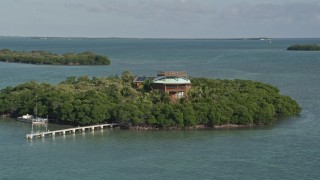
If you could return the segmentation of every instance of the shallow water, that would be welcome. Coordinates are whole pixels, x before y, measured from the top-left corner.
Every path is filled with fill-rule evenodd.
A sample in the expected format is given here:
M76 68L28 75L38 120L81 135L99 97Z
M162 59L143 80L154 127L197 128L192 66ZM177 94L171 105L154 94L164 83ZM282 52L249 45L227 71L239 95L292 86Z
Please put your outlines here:
M58 136L54 138L36 139L27 142L24 135L31 131L31 125L10 119L0 119L0 179L126 179L260 179L320 179L320 157L319 153L320 145L319 121L320 117L320 52L289 52L285 50L288 45L300 43L319 43L320 39L274 39L270 45L268 41L201 40L122 39L49 39L45 40L26 38L0 38L0 48L9 48L15 50L46 50L57 53L71 52L92 51L109 56L112 62L112 66L47 66L5 63L0 63L0 87L13 86L26 81L35 80L41 82L57 83L69 76L79 76L83 75L98 76L120 75L122 71L129 70L138 75L153 75L159 70L185 70L192 76L198 76L233 79L248 79L262 81L279 87L282 94L288 95L297 100L303 109L299 116L282 120L270 127L223 130L171 131L131 131L118 129L81 133L74 135ZM66 127L54 125L50 125L48 129L61 129Z

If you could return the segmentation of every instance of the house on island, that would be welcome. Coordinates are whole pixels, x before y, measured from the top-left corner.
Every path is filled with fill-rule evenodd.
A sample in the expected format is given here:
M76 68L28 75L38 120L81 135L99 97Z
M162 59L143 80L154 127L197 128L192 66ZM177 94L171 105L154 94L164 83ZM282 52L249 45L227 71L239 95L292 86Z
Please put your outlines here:
M187 96L187 92L191 87L191 82L188 78L188 77L187 73L183 71L179 72L174 72L172 71L168 72L164 72L160 71L157 73L157 77L137 77L134 79L134 83L138 89L142 84L145 80L153 78L152 79L152 83L151 85L152 89L159 90L164 92L168 94L173 102L174 102L179 99L188 97Z

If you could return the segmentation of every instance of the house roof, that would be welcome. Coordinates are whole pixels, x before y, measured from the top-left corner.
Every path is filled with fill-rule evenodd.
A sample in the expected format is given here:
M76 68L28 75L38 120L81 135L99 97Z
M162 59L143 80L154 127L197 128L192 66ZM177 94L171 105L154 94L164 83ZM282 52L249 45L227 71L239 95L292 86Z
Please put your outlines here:
M158 71L157 76L173 77L178 77L187 78L187 73L184 71L168 71L166 72Z
M190 80L186 78L178 77L170 77L160 76L162 77L158 77L153 80L153 83L158 84L191 84Z

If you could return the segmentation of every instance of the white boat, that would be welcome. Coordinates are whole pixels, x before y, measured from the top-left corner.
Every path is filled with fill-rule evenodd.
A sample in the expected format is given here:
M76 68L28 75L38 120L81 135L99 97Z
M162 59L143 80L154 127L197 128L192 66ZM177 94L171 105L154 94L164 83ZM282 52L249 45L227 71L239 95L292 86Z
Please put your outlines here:
M33 119L32 123L35 124L47 124L48 122L48 118L37 117Z
M17 118L18 120L18 121L30 123L35 124L47 124L48 122L48 118L44 118L40 117L37 116L38 111L37 100L37 95L36 98L36 117L35 117L32 115L27 114Z
M27 114L25 115L24 115L20 117L17 118L18 121L32 123L34 118L34 116L32 115Z
M36 117L35 117L32 115L27 114L25 115L24 115L20 117L17 118L18 121L30 123L35 124L44 124L48 123L48 118Z

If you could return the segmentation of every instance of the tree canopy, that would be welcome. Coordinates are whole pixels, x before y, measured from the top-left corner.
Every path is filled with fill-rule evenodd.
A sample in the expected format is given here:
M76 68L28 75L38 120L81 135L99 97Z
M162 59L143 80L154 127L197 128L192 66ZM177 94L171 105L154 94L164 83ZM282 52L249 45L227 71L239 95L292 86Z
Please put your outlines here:
M197 125L209 126L216 126L228 124L245 125L263 125L273 123L277 118L286 117L298 114L301 110L297 102L287 96L279 95L279 90L275 87L264 83L245 80L225 80L201 78L191 78L192 86L188 93L188 98L181 99L177 102L171 102L169 96L161 91L145 88L135 89L130 81L133 77L130 72L124 72L121 77L114 77L90 78L83 76L78 78L74 77L69 77L64 81L56 85L45 83L28 82L12 87L7 87L1 90L0 95L0 114L10 114L15 117L28 113L32 115L35 111L35 98L37 95L38 107L38 116L44 116L48 115L50 119L59 119L63 124L84 125L88 125L100 123L111 122L121 123L130 126L148 126L160 128L182 128L193 127Z
M104 56L98 55L92 52L85 52L77 54L75 53L66 53L61 55L48 52L44 51L33 51L29 52L21 51L13 51L9 49L4 49L0 50L0 61L5 62L24 63L33 64L37 64L60 65L108 65L111 63L108 57Z

